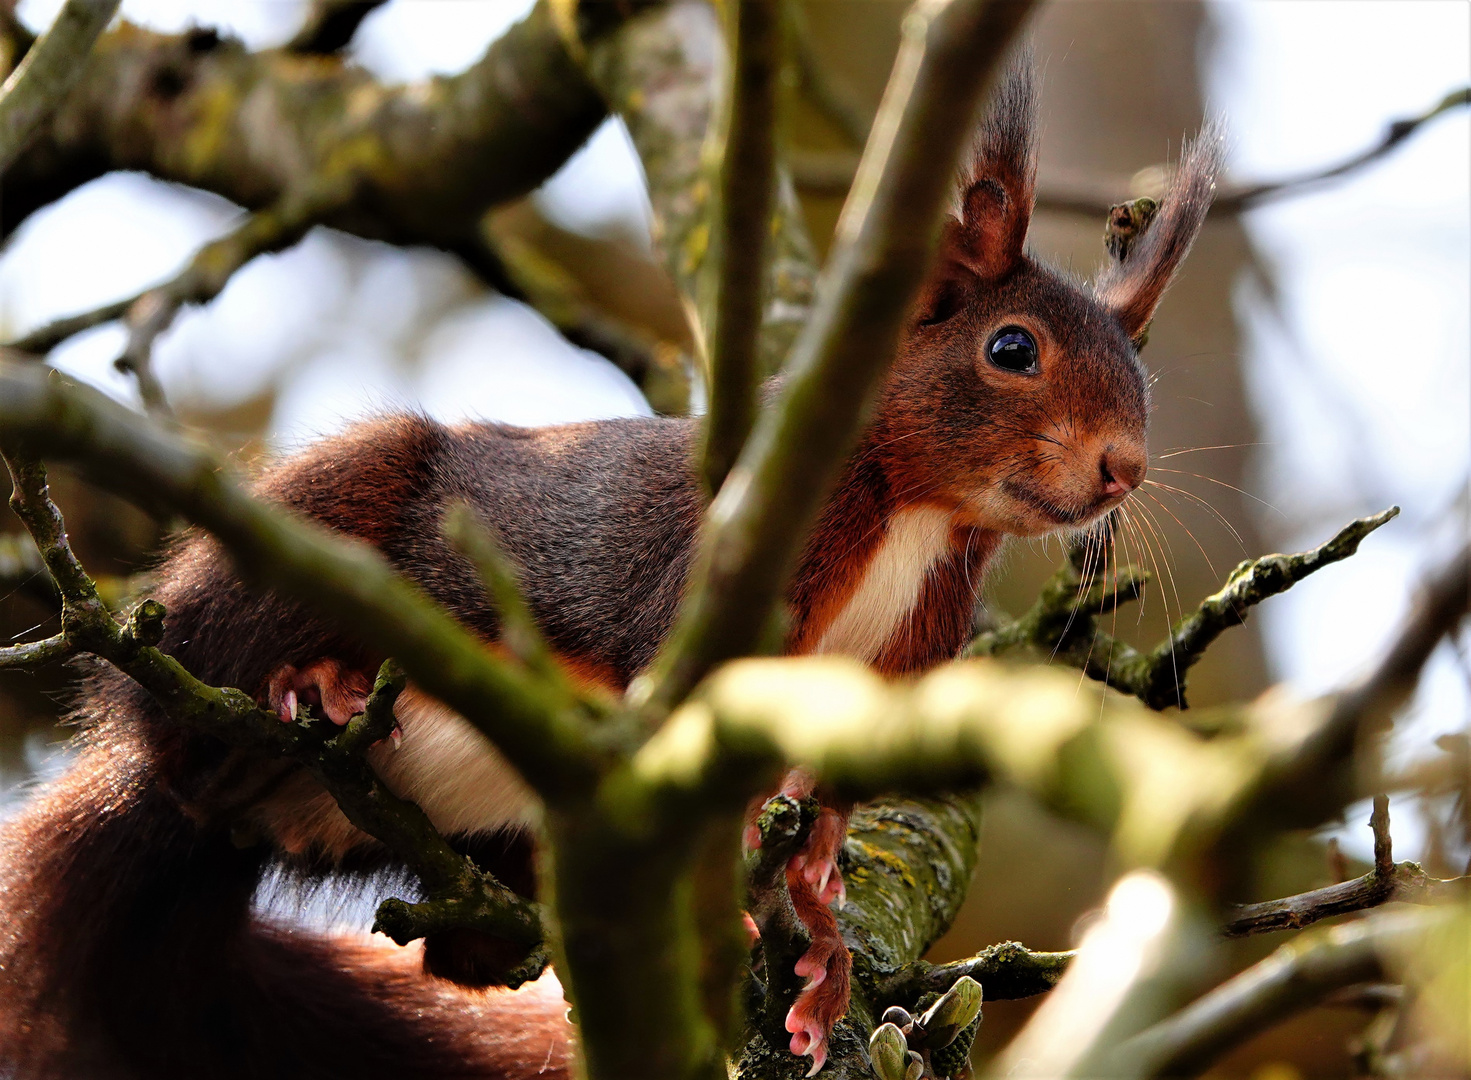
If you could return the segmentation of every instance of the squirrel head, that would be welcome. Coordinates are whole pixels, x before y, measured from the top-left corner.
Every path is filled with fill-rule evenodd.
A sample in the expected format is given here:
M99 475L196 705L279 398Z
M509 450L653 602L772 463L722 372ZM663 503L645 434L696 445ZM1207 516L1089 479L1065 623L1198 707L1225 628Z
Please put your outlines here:
M1023 249L1034 202L1036 103L1030 61L1024 58L1002 80L957 186L954 210L943 227L939 250L878 405L870 452L880 455L897 498L948 504L973 526L1029 537L1088 525L1120 504L1143 480L1147 466L1148 384L1137 354L1159 300L1199 231L1211 199L1220 160L1220 138L1208 130L1186 148L1168 191L1144 234L1110 246L1110 258L1090 288L1032 259Z

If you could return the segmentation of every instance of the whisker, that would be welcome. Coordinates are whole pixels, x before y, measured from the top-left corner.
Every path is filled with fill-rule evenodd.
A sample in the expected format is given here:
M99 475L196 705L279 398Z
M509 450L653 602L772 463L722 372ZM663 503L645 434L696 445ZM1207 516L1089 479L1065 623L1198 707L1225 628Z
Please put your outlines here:
M1177 580L1173 572L1173 564L1176 560L1173 551L1173 547L1168 535L1148 507L1141 503L1137 507L1144 524L1154 536L1160 547L1171 591L1174 595L1176 606L1176 619L1183 618L1183 603L1178 590ZM1172 635L1174 621L1169 616L1167 601L1165 605L1167 629Z
M1219 574L1205 548L1195 536L1192 530L1165 504L1150 493L1145 493L1150 495L1150 499L1160 510L1169 515L1193 542L1204 558L1213 576L1219 578Z
M1174 642L1173 623L1169 616L1168 601L1166 595L1162 592L1162 604L1166 617L1166 632L1170 647L1172 669L1177 688L1179 684L1179 672L1178 659ZM1172 572L1168 578L1171 589L1176 595L1177 608L1183 611ZM1146 540L1146 545L1151 553L1151 560L1154 564L1156 575L1160 575L1159 565L1153 556L1153 549ZM1141 512L1141 520L1147 521L1145 508L1141 502L1137 507ZM1139 533L1141 540L1145 539L1143 532Z
M1243 554L1250 554L1242 537L1226 516L1217 508L1207 500L1192 492L1157 481L1146 480L1145 483L1174 495L1191 499L1207 509L1233 536L1238 544L1242 548Z
M1160 468L1156 471L1175 473L1192 476L1227 488L1257 502L1285 518L1288 516L1274 505L1245 490L1228 483L1209 476L1182 470Z
M1258 447L1271 445L1265 442L1254 442L1241 444L1226 444L1181 448L1174 449L1153 455L1155 460L1162 460L1190 453L1217 450Z

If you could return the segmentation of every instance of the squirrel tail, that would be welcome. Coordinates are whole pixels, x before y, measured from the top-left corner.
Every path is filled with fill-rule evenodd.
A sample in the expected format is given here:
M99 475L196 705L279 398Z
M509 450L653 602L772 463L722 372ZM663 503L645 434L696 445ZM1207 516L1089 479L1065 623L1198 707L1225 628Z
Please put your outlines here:
M135 733L116 729L107 736L95 729L76 761L0 826L0 1075L25 1080L84 1076L123 1080L373 1077L563 1078L569 1073L569 1030L560 988L551 974L523 989L471 991L421 973L420 951L362 935L315 934L273 925L250 910L264 858L197 827L162 785L155 751Z

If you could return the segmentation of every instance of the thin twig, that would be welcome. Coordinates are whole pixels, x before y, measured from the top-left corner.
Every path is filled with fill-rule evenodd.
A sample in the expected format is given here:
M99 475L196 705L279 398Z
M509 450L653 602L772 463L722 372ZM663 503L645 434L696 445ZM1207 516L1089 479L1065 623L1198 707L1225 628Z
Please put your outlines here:
M864 408L897 349L904 320L926 270L959 155L968 138L976 106L1006 48L1032 7L1026 0L954 0L946 8L917 7L905 18L903 43L854 188L845 207L817 307L795 347L777 406L764 413L711 509L687 603L650 676L641 681L634 694L666 707L682 699L714 664L757 648L791 571L800 542L858 432Z
M10 344L8 348L40 357L77 332L123 317L129 335L116 367L135 376L144 402L153 411L168 412L165 399L150 366L153 343L166 330L184 305L206 303L222 291L236 271L258 255L280 250L295 243L314 223L350 198L350 184L326 191L290 195L269 208L250 214L227 234L203 246L179 274L128 299L103 305L93 310L53 321Z
M1471 87L1462 87L1447 93L1440 102L1416 116L1397 119L1389 124L1379 142L1335 165L1311 171L1296 177L1235 187L1218 196L1211 211L1237 212L1254 208L1262 203L1286 196L1301 194L1307 189L1348 175L1386 156L1418 130L1436 118L1455 109L1471 105Z
M1156 709L1186 705L1187 674L1224 630L1244 623L1252 607L1286 590L1319 569L1353 555L1364 538L1399 514L1395 507L1348 524L1329 540L1303 553L1266 556L1239 564L1219 591L1203 600L1194 611L1175 624L1169 637L1148 652L1142 652L1102 630L1097 621L1119 603L1137 598L1148 579L1142 571L1128 565L1117 572L1117 583L1100 575L1084 589L1083 548L1075 548L1026 613L1018 619L979 634L964 651L966 656L1000 655L1022 648L1032 648L1073 666Z
M710 330L710 398L704 433L702 477L710 494L719 490L746 441L755 418L765 270L772 212L775 203L777 78L781 64L780 3L776 0L745 0L728 8L735 25L729 120L714 223L715 295Z
M120 0L67 0L51 26L31 47L22 61L0 87L0 176L6 171L50 117L83 73L87 56L119 6Z
M1289 897L1260 903L1237 906L1222 931L1226 937L1238 937L1275 931L1301 929L1325 918L1368 909L1390 902L1433 904L1471 896L1471 877L1448 879L1432 878L1415 862L1394 863L1389 826L1388 796L1375 796L1369 824L1374 833L1374 867L1369 873L1357 878Z
M1439 116L1471 103L1471 86L1451 91L1436 105L1420 114L1391 122L1378 142L1338 163L1279 180L1227 185L1214 199L1208 213L1211 217L1239 214L1274 200L1309 194L1318 186L1347 178L1391 153L1417 131ZM1109 183L1084 177L1070 177L1045 180L1036 197L1036 210L1095 216L1106 214L1128 182L1124 179ZM816 194L842 194L850 187L857 169L857 155L846 151L824 152L805 151L792 155L792 172L799 189Z

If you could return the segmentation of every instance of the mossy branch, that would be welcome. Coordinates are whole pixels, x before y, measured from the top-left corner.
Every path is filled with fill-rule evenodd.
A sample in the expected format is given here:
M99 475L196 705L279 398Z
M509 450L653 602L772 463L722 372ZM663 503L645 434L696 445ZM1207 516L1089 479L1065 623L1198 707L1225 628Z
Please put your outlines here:
M1035 650L1085 671L1088 675L1144 702L1151 708L1185 707L1188 672L1223 631L1244 623L1252 607L1284 591L1324 567L1353 555L1364 538L1400 513L1398 506L1353 522L1322 544L1301 553L1269 555L1239 563L1220 590L1200 602L1195 610L1175 624L1166 640L1144 653L1102 630L1097 621L1118 605L1139 598L1149 578L1140 569L1126 565L1113 575L1086 572L1090 563L1086 547L1073 548L1068 560L1043 588L1033 606L1021 617L978 635L966 649L964 656L999 656L1021 649Z
M880 985L881 998L887 1005L917 1000L924 994L943 993L963 977L973 978L984 987L986 1000L1009 1000L1033 996L1046 992L1057 984L1074 956L1074 952L1035 952L1016 942L1004 942L987 948L970 958L939 965L920 960L904 966Z

